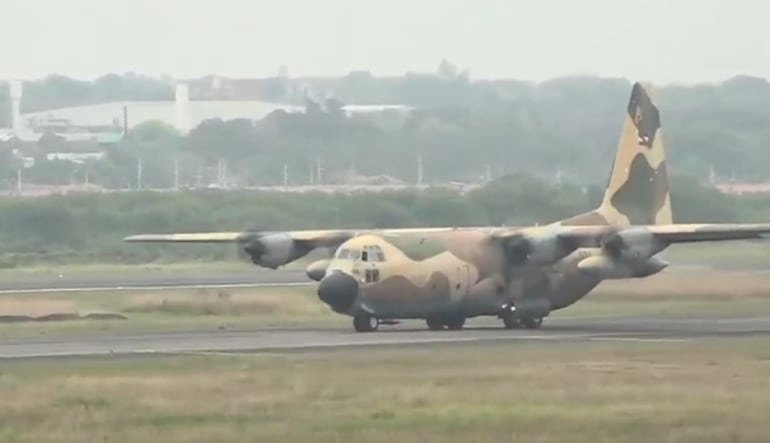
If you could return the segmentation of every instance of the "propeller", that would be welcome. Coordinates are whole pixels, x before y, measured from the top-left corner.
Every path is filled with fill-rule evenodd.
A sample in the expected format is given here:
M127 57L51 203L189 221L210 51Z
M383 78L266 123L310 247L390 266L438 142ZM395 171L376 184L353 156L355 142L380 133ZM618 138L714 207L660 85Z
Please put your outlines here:
M261 246L253 241L261 237L266 231L254 228L243 231L242 235L235 242L236 255L239 261L243 261L252 263L252 254L265 252L263 251L254 250Z

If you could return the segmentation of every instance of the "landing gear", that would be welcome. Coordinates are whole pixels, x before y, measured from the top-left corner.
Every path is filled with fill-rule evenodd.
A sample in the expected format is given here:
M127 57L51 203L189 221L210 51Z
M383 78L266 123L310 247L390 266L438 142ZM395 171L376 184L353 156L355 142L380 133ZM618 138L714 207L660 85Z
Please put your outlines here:
M444 328L444 324L443 320L439 317L433 316L426 318L426 323L429 329L432 330L440 330Z
M377 331L379 324L379 320L368 313L364 312L360 312L354 316L353 320L353 324L354 328L357 332L368 332Z
M465 318L461 316L450 316L446 321L446 325L448 329L453 330L459 330L463 328L465 322Z
M501 316L505 329L519 329L520 325L519 321L511 311L505 311Z
M522 326L527 329L538 329L541 327L543 319L542 317L527 317L519 320Z
M426 318L426 324L430 330L441 330L445 328L445 327L451 330L458 330L462 329L466 320L464 316L457 315L443 316L430 316Z
M521 328L530 329L539 329L541 326L543 321L543 317L531 317L533 316L521 317L517 316L515 312L507 308L500 314L500 316L506 329L517 329Z
M517 329L521 328L530 329L538 329L542 326L543 318L541 317L529 317L520 319L516 318L511 315L502 316L503 324L506 329Z

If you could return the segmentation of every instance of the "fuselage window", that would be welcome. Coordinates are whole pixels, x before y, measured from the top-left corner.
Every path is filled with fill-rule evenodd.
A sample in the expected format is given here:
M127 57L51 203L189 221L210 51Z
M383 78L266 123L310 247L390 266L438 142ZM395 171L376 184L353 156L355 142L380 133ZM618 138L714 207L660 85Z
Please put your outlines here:
M361 254L361 259L363 262L367 262L368 260L368 251L364 250Z

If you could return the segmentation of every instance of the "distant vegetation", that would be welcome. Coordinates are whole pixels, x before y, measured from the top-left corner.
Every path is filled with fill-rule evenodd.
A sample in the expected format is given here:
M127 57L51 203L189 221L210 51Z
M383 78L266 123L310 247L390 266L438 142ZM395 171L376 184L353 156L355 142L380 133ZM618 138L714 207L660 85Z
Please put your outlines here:
M321 160L326 182L352 168L362 175L386 174L413 183L417 180L417 156L423 156L425 181L478 180L484 176L488 165L493 176L522 172L553 178L560 170L564 179L585 184L603 184L617 143L630 86L629 80L588 77L561 78L537 84L513 80L483 81L473 79L447 61L435 73L386 78L373 77L368 72L355 72L339 79L324 79L324 87L333 92L334 99L307 103L307 112L293 115L278 111L257 122L242 120L208 120L185 136L155 121L135 128L121 144L105 148L108 152L106 159L87 166L41 161L24 175L27 181L64 184L84 181L87 173L90 182L113 188L137 187L137 159L142 158L144 187L171 187L174 182L174 158L178 160L181 183L194 184L205 167L215 170L219 160L227 161L228 175L240 184L282 184L284 164L288 166L290 184L306 184L317 160ZM676 174L708 179L712 166L718 178L757 181L770 179L770 83L759 78L737 77L718 85L666 86L658 91L671 169ZM133 75L109 75L90 83L55 76L26 85L25 111L126 99L166 100L174 98L170 82ZM348 117L339 109L344 104L404 104L418 108L404 117L394 112ZM0 187L15 185L15 165L0 142ZM73 149L55 137L47 137L33 149L38 156L51 151ZM8 107L6 93L0 94L0 110L5 113ZM270 88L281 88L281 82L274 82ZM272 92L268 98L281 96Z
M313 193L304 195L242 191L207 191L172 193L143 192L30 199L0 198L0 264L5 267L44 263L94 263L98 262L137 263L158 260L231 260L237 257L234 247L218 246L124 244L121 238L133 234L223 230L361 227L515 225L550 222L595 207L601 199L603 188L553 184L528 176L509 176L462 196L442 190L388 192L348 196ZM733 197L701 186L691 179L674 179L672 184L675 219L680 222L699 222L770 221L770 197Z

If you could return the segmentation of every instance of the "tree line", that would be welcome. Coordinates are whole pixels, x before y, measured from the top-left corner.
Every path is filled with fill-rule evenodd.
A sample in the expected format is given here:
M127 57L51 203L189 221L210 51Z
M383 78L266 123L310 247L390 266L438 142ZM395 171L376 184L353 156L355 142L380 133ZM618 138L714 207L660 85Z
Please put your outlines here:
M305 113L275 112L259 121L214 119L205 121L186 135L156 121L135 127L120 144L103 148L108 152L104 160L86 165L41 161L25 174L31 181L53 183L82 182L86 174L91 182L110 188L138 187L137 163L142 159L142 186L156 188L171 187L179 180L186 185L209 181L221 160L226 162L229 178L241 185L273 185L283 183L285 167L291 184L308 184L311 171L321 162L324 182L343 181L350 170L362 175L387 175L413 184L417 179L417 158L422 158L425 182L480 181L489 171L493 177L522 172L592 184L602 181L613 159L631 84L630 80L593 77L568 77L537 83L509 80L475 80L447 61L434 73L411 73L398 77L375 77L366 72L355 72L337 79L323 79L323 86L334 93L332 99L308 99ZM658 94L671 172L706 180L712 172L721 180L764 181L770 177L770 107L770 84L764 79L742 76L718 84L687 86L661 86ZM141 77L108 75L92 83L56 77L39 81L31 90L30 108L121 99L170 99L173 94L171 83ZM342 104L377 104L413 105L414 110L403 113L396 111L350 116L341 111ZM0 145L0 181L6 188L15 185L15 171ZM64 149L54 139L40 151Z
M596 207L601 200L604 188L570 183L557 184L527 175L509 175L462 195L450 190L438 189L391 191L345 195L316 192L296 194L244 191L133 192L95 195L90 194L22 199L0 198L0 266L9 267L41 263L142 263L154 261L203 260L232 260L238 256L233 246L126 244L121 238L132 234L210 231L272 230L327 228L359 228L425 226L525 225L551 222ZM698 184L695 180L677 177L671 180L674 217L676 222L746 222L770 220L770 196L731 196Z

